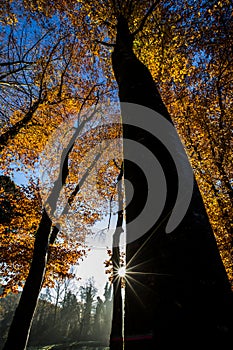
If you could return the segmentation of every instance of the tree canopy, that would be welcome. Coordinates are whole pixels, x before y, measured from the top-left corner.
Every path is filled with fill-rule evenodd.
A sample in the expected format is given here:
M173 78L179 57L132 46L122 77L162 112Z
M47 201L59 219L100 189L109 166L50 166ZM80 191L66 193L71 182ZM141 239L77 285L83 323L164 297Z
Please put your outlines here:
M233 7L231 1L208 0L145 0L141 1L129 0L62 0L51 2L40 0L10 0L0 3L0 104L0 189L1 281L3 285L2 296L24 289L21 299L25 302L30 294L28 286L36 281L31 312L32 317L41 286L54 286L55 281L72 276L70 267L80 261L88 248L85 244L86 237L92 234L92 227L107 214L110 223L114 210L122 200L118 184L122 174L122 131L119 126L120 118L118 96L119 77L114 77L112 52L116 46L118 25L121 15L127 23L127 36L121 40L129 40L136 56L149 70L165 105L178 131L191 162L230 282L233 283L232 232L232 90L232 65ZM90 318L91 291L85 290L87 318ZM117 217L122 226L123 213ZM101 167L95 165L101 159ZM31 321L28 316L28 328ZM106 261L107 267L112 264Z
M80 117L84 121L86 117L79 111L96 103L116 100L116 86L110 66L110 56L115 39L116 18L120 13L124 13L129 22L131 32L135 34L134 49L136 54L149 68L184 143L198 181L228 275L232 281L232 237L230 230L232 223L232 184L231 155L232 95L232 5L230 1L182 1L178 3L174 1L107 1L59 1L54 4L41 1L9 1L1 9L1 61L0 65L1 133L1 170L3 175L13 177L17 171L28 179L30 185L16 189L10 194L1 184L1 196L4 210L7 200L10 204L12 213L7 223L2 222L1 232L4 252L11 246L11 255L2 254L4 281L9 279L6 290L16 290L25 277L27 268L21 273L17 272L23 264L28 265L33 243L33 234L40 219L41 205L38 193L36 168L38 160L49 138L62 122L76 122ZM57 270L67 271L66 259L70 258L72 264L79 256L76 252L71 259L73 248L65 248L61 242L53 248L57 255ZM70 182L77 183L77 172L82 153L73 152L70 162ZM81 223L83 217L78 217L80 230L84 230L89 221L93 223L101 214L91 208L81 211L89 218ZM119 171L113 162L107 163L101 174L109 179L105 172L114 171L111 177L116 179ZM94 131L86 139L84 144L87 149L91 139L100 142ZM106 192L109 184L105 181L101 191ZM64 264L59 266L59 255ZM81 204L81 196L76 202ZM3 183L8 178L2 177ZM20 254L16 252L21 246ZM16 260L17 264L10 262Z

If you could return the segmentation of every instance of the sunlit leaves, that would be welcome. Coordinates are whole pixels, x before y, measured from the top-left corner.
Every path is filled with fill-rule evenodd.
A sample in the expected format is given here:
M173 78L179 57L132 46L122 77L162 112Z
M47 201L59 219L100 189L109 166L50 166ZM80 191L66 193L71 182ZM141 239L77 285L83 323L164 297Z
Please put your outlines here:
M28 1L13 1L0 13L5 30L1 34L1 62L11 64L1 67L2 134L21 121L36 102L39 104L31 114L30 120L21 127L14 137L10 137L1 154L1 170L12 176L16 170L23 170L29 177L51 136L59 126L68 121L74 124L80 122L79 113L83 103L87 108L98 102L103 102L110 98L116 98L114 77L110 68L112 47L103 45L99 42L115 43L117 14L124 13L129 22L131 33L137 30L152 1L75 1L63 0L52 3L42 0ZM232 279L232 254L230 228L232 221L232 118L233 106L232 99L233 83L232 22L232 5L230 1L220 1L190 0L177 2L171 1L160 1L136 36L134 42L134 52L149 68L167 106L187 150L204 199L229 277ZM77 257L74 252L75 240L80 232L87 233L87 227L92 224L101 217L100 198L108 203L115 195L115 187L121 161L112 148L107 156L103 153L101 166L92 170L86 183L85 192L79 191L71 205L70 213L57 218L57 222L68 229L72 226L77 228L77 236L70 236L71 244L70 262L65 246L65 230L61 231L61 245L52 247L49 270L58 275L68 271L69 264L73 264ZM100 129L97 116L79 138L69 156L69 174L62 196L67 200L83 177L86 169L90 167L94 158L90 156L84 165L83 160L97 146L102 152L110 139L117 139L120 134L117 130ZM11 219L11 225L17 228L17 232L30 232L39 220L28 208L24 198L21 208L23 215ZM93 196L92 185L95 180L99 201ZM28 242L30 248L26 255L27 261L32 248L33 237ZM65 267L55 262L55 255L64 261ZM57 156L50 151L54 162ZM84 99L95 85L88 99ZM22 247L26 244L22 233ZM3 206L8 211L6 202Z

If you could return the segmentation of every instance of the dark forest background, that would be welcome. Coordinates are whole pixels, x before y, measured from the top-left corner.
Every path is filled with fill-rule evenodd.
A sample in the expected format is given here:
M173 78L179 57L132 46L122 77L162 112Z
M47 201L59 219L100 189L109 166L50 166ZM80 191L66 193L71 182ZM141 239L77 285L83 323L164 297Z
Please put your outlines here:
M108 344L111 325L112 311L112 306L111 285L106 283L103 297L96 296L98 292L93 280L89 279L85 285L74 291L68 289L66 284L57 281L55 289L47 288L41 294L33 322L32 328L29 341L29 346L42 346L52 344L56 344L68 342L93 341L98 342L103 345ZM16 307L20 297L20 293L16 294L10 293L7 297L0 299L0 350L5 341L13 316Z

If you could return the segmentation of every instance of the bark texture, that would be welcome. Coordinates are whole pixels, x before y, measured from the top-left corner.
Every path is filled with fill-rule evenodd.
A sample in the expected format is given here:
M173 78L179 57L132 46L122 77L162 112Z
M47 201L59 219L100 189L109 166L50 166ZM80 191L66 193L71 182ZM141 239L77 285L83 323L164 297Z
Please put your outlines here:
M172 348L187 349L195 348L202 349L220 348L227 349L232 343L232 294L225 270L220 257L215 239L196 182L194 184L193 196L187 212L179 226L170 234L165 234L165 228L171 211L174 205L178 189L178 179L172 158L160 142L147 132L143 130L124 125L125 112L123 106L122 111L124 139L132 139L139 142L152 151L162 166L166 175L167 187L167 197L164 209L158 221L144 236L132 242L127 244L127 268L132 268L141 273L133 276L137 281L131 281L131 288L126 282L125 329L125 350L138 349L168 349ZM147 67L138 60L133 52L133 38L129 31L126 19L121 16L118 20L116 45L112 57L113 70L119 87L119 97L121 102L130 102L151 108L172 123L170 116L160 96L157 88ZM134 197L126 209L126 218L127 224L139 214L147 197L147 185L143 174L137 166L129 161L124 161L124 177L130 181L134 188ZM134 233L127 230L127 236L132 238ZM131 190L126 186L126 199ZM128 151L124 148L124 153Z
M122 306L121 285L121 281L117 273L120 266L120 251L119 247L120 243L120 237L123 230L122 226L123 224L123 213L122 209L123 205L123 193L122 186L121 182L123 174L123 167L121 167L121 170L117 180L118 200L118 215L116 227L113 237L112 257L111 257L113 268L113 309L112 324L110 338L110 344L111 350L117 350L123 348L123 322Z
M25 350L27 346L34 314L35 312L40 293L43 283L46 270L49 252L49 245L54 243L59 232L60 227L59 223L53 227L51 218L56 210L57 202L62 188L65 184L69 172L68 165L68 158L77 137L80 131L85 124L86 121L81 123L73 135L67 147L63 149L61 159L59 175L55 182L52 190L47 200L47 205L50 210L49 215L45 208L43 210L41 220L36 233L32 260L29 272L17 307L9 330L7 339L5 344L3 350ZM81 180L77 185L68 201L69 204L71 204L83 183L96 162L102 153L98 153L91 167L87 169ZM6 137L5 141L7 141L8 137L13 138L19 130L29 122L32 115L28 115L27 119L24 118L22 121L13 128L13 132ZM68 205L63 209L63 214L67 213Z
M51 221L45 209L43 212L41 221L35 239L33 256L29 273L24 286L18 306L16 309L11 326L9 331L7 340L4 346L3 350L22 350L26 349L27 344L33 318L36 308L46 269L48 252L50 230L51 228Z

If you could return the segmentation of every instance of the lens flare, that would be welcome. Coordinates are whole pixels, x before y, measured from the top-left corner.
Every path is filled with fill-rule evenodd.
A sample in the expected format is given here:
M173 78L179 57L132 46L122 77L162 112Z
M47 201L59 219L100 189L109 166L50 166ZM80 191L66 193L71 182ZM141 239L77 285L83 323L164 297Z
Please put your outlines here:
M119 268L117 272L118 276L124 278L126 275L126 268L123 266Z

